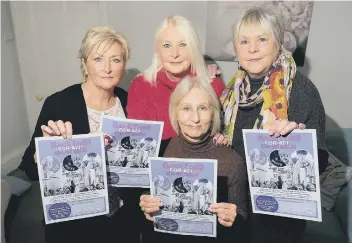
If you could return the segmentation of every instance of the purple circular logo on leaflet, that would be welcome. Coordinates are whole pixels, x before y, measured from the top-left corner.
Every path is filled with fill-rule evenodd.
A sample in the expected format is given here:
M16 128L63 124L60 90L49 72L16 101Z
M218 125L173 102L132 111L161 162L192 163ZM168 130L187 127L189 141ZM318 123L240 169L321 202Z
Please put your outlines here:
M171 231L177 231L178 229L178 224L175 220L171 219L164 218L160 218L159 220L158 218L155 224L155 227L160 230Z
M69 217L71 213L71 208L69 204L65 203L57 203L52 205L51 205L48 210L48 214L51 219L55 220Z
M111 172L107 172L108 180L108 184L118 184L119 180L119 175L117 173Z
M256 199L256 205L259 210L263 211L272 212L276 212L278 209L278 203L275 199L275 198L268 196L258 196Z

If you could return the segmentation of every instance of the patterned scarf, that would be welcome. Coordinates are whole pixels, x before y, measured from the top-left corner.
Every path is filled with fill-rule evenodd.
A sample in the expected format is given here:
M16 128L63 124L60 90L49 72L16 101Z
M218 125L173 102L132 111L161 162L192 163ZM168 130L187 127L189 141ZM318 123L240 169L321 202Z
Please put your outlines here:
M233 76L227 85L227 87L223 92L220 101L223 107L224 130L223 133L228 139L230 144L232 144L236 119L238 110L238 107L245 108L252 108L263 102L263 104L259 115L255 122L254 129L268 129L272 121L279 119L288 119L288 104L293 81L296 73L296 64L290 52L283 50L277 60L272 65L269 71L265 77L262 86L255 94L251 94L250 83L248 75L244 69L240 67L238 72Z

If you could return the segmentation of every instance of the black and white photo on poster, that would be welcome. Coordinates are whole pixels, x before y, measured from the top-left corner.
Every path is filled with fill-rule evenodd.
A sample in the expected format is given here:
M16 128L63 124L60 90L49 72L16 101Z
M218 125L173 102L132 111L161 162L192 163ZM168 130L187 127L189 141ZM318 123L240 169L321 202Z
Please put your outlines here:
M89 191L100 190L105 188L102 160L99 155L93 152L94 153L88 153L81 158L76 155L68 155L64 157L63 161L60 162L58 158L51 156L45 157L41 163L43 172L44 194L46 196L53 196L57 195L75 193Z
M250 170L251 185L254 187L270 188L288 190L311 191L316 191L315 178L316 177L313 166L314 162L312 155L307 150L297 150L290 154L284 151L278 149L271 151L268 157L261 149L255 148L249 151L249 156L251 165Z
M177 177L172 183L166 178L161 175L157 175L153 180L153 185L155 192L155 196L160 197L163 203L162 211L166 211L182 213L204 215L213 215L208 209L213 201L213 185L207 178L197 179L193 182L189 180L182 177Z
M148 158L149 156L153 157L156 156L157 144L156 139L149 137L145 137L140 140L132 136L126 136L119 140L116 136L108 134L108 138L111 143L106 147L107 159L107 164L110 166L115 166L129 168L148 168Z

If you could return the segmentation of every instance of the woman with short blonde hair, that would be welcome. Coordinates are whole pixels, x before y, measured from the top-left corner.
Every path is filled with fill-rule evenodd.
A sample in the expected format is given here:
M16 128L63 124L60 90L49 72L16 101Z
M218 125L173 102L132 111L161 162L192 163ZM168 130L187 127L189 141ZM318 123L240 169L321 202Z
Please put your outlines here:
M81 61L81 70L83 77L83 82L87 81L87 74L85 70L85 65L89 56L93 50L103 44L104 46L102 49L103 51L107 49L114 43L118 43L121 47L121 53L123 62L126 64L130 57L130 46L129 42L122 34L107 26L95 26L88 29L81 43L79 51L79 57Z
M30 180L38 180L37 166L34 159L35 149L34 138L44 136L61 136L68 139L74 134L86 134L99 131L101 115L108 115L125 118L125 109L127 101L127 92L117 86L124 74L126 63L130 55L130 47L126 38L109 27L105 26L97 26L88 29L82 41L79 52L83 81L55 93L46 98L41 111L29 146L26 150L19 168L25 171ZM101 242L111 242L117 239L113 229L118 228L118 242L140 242L134 220L132 227L131 221L123 216L124 208L119 209L121 195L124 203L129 204L127 197L123 197L116 189L109 189L109 218L105 215L91 218L81 219L55 224L45 225L45 243L52 243ZM90 182L94 182L93 189L98 182L94 180L95 174L92 170ZM134 213L129 210L129 214Z

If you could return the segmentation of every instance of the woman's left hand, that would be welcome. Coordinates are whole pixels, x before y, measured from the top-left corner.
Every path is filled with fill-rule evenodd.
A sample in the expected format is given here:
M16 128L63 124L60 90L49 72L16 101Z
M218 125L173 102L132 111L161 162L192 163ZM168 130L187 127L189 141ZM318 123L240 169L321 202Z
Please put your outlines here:
M215 203L210 205L209 211L217 214L219 223L224 226L227 227L231 227L233 224L237 215L237 207L235 204L225 203Z
M222 134L220 133L218 133L214 135L213 140L213 141L217 146L222 145L228 145L228 141L229 142L227 137L226 137Z
M297 124L296 122L289 121L285 119L286 120L277 120L273 121L269 129L269 134L270 136L275 135L275 137L278 137L283 136L288 134L295 129L305 129L306 125L301 123Z
M211 64L207 65L207 66L210 76L210 78L214 78L221 75L221 70L219 69L218 68L216 64Z

